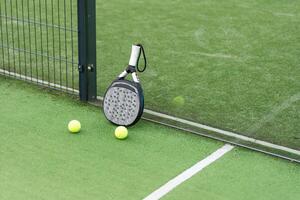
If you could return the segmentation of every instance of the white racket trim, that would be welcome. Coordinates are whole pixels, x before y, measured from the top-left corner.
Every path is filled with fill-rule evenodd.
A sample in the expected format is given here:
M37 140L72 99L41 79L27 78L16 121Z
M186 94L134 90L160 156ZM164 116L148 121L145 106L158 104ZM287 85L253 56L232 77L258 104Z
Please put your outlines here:
M128 74L126 70L125 70L117 77L119 78L123 78L127 76Z
M136 72L133 72L132 74L132 78L134 82L139 83L139 79Z

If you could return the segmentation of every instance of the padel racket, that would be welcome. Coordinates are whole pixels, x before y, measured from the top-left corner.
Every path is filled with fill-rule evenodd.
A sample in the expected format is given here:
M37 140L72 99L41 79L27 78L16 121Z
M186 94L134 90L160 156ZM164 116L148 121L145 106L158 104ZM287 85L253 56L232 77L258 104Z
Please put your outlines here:
M109 121L116 125L129 126L134 124L141 118L144 108L144 99L143 90L140 83L139 79L137 75L137 71L141 72L145 71L147 63L143 46L139 44L132 46L131 54L128 67L115 79L107 90L104 97L103 104L103 108L105 116ZM141 70L138 66L139 60L142 51L145 63L145 67ZM125 79L128 74L132 74L132 80Z

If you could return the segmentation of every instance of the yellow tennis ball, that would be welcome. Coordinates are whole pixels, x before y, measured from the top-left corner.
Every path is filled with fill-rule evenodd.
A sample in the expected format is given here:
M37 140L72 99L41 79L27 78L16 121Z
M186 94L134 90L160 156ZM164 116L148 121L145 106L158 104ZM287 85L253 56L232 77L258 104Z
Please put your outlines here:
M126 139L128 136L128 131L126 127L122 126L118 126L115 130L115 137L118 139Z
M183 106L185 104L185 100L183 96L178 96L173 99L173 104L176 106Z
M80 131L81 127L81 125L79 121L77 120L73 120L69 122L68 126L68 130L72 133L78 133Z

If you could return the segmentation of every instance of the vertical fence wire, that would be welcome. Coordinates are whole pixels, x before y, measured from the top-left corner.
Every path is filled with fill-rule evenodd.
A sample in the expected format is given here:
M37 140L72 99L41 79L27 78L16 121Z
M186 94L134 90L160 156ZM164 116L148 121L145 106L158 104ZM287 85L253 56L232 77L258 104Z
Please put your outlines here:
M49 52L49 29L47 25L46 27L46 46L47 52L46 50L47 54L47 74L48 84L48 88L50 85L51 80L50 77L50 67ZM47 0L44 1L45 7L45 20L46 24L48 24L48 13Z
M32 24L34 25L34 45L35 55L39 54L38 53L37 46L37 25L36 23ZM35 56L35 70L37 79L36 80L38 84L39 75L38 62L38 56ZM32 0L33 4L33 16L35 22L36 20L36 7L35 0Z
M71 34L71 54L72 52L71 57L72 63L74 63L74 36L72 31L70 32ZM70 15L71 27L73 27L73 4L72 2L74 1L70 0ZM74 88L74 66L72 66L72 77L71 75L72 79L72 88ZM74 93L74 90L73 91Z
M7 43L10 43L8 32L8 24L7 15L8 17L7 10L7 0L3 1L5 2L4 9L5 7L5 19L6 35L6 39ZM8 70L10 76L10 52L8 47L7 50L8 64L7 68L8 66Z
M54 34L55 36L54 27L52 27L52 42L53 46L52 49L53 57L57 56L55 54L55 41ZM52 15L51 21L53 25L54 23L54 3L53 1L55 0L51 0L51 17ZM56 64L54 60L53 62L53 77L55 83L56 80Z
M20 34L19 21L17 21L17 48L20 49ZM18 53L18 66L19 74L19 78L21 78L22 71L21 66L21 55L22 54ZM19 11L18 2L20 1L16 0L16 18L19 18Z
M66 62L68 60L68 56L67 53L68 55L67 42L67 33L68 32L64 31L64 42L65 46L64 44L65 52L65 58ZM66 0L64 0L64 28L67 29L67 24L66 17L67 15L66 11L67 13L66 6ZM65 77L66 79L66 86L68 89L68 64L69 63L65 62L66 73Z
M15 50L15 40L14 36L15 34L13 20L10 20L11 28L12 32L11 30L12 47L12 51L13 63L13 67L15 73L16 71L16 65ZM13 13L13 0L10 0L10 14L12 17Z
M29 61L30 71L30 80L32 81L33 72L32 69L32 45L31 36L32 38L31 33L31 27L29 24L28 28L29 42L29 59L30 63ZM28 14L27 12L28 21L30 21L30 5L28 0L27 0L27 4Z
M58 43L59 55L60 60L61 58L62 54L61 53L61 30L59 27L58 32ZM58 26L60 27L61 25L60 20L61 22L60 7L60 0L57 1L57 5L58 19L57 17L58 21ZM60 84L59 84L61 87L62 83L62 66L60 61L59 62L59 76L60 74L59 78Z
M40 41L43 41L43 36L42 21L42 13L41 15L42 9L41 0L39 0L38 5L39 3L39 17L40 27L39 25L40 31ZM44 61L43 63L44 59L43 60L44 56L41 56L41 69L42 67L41 71L42 75L40 76L42 76L42 80L44 80ZM44 52L43 47L44 46L43 42L40 42L40 49L41 47L40 51L43 52Z
M1 17L0 24L0 33L1 39L1 43L2 45L4 41L3 36L3 26L2 19ZM1 48L2 62L2 67L5 67L5 59L4 48ZM0 1L0 14L2 17L2 1Z
M23 39L22 37L23 41L23 49L26 49L27 48L26 41L25 23L24 20L22 22L22 29ZM25 64L24 72L26 78L27 75L27 55L25 51L23 52L24 60L24 66ZM21 8L22 16L21 14L22 19L26 19L25 18L24 9L24 0L22 0L21 6L22 4L22 10ZM21 72L20 74L22 74Z

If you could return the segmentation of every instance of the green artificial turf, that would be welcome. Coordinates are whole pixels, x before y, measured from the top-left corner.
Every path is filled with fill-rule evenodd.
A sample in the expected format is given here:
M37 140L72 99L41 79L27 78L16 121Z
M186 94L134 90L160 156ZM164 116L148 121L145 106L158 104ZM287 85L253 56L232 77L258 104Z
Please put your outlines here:
M300 150L300 106L299 79L300 75L299 60L300 1L240 0L219 1L215 0L188 0L182 1L162 0L96 0L98 95L103 95L107 87L128 63L131 44L138 42L144 44L148 59L148 70L140 76L145 92L146 107L155 110L252 137ZM49 27L19 22L2 17L0 32L1 43L11 48L1 48L0 67L4 69L45 79L60 84L78 88L77 53L77 33L68 30L77 28L76 15L77 9L76 0L66 1L39 1L24 1L25 18L54 25ZM0 1L0 10L3 15L22 17L22 7L20 1ZM181 104L175 103L178 98L184 99ZM16 49L27 49L25 53ZM68 32L63 31L66 25ZM43 12L38 12L41 6ZM48 58L55 56L55 60ZM65 60L75 63L66 63ZM57 26L64 27L59 30Z
M139 122L136 126L129 128L129 138L123 141L115 139L113 135L115 126L107 122L99 108L79 103L69 97L47 93L43 88L33 88L28 84L6 78L0 77L0 164L0 200L49 199L140 199L146 196L156 187L208 155L220 147L222 143L210 140L143 121ZM72 134L68 132L67 127L68 122L73 119L81 120L82 130L79 134Z
M300 186L299 182L300 178L300 165L295 163L290 163L280 159L266 159L265 155L236 148L231 152L192 178L178 187L170 193L166 195L165 200L179 200L183 199L188 200L200 199L223 200L239 199L248 200L257 199L255 200L279 199L292 200L300 198Z
M116 127L107 122L99 108L81 103L69 96L51 92L46 89L0 76L0 177L0 200L49 199L110 199L142 199L166 182L222 146L222 143L147 122L143 120L133 127L129 128L129 138L125 141L114 139L113 132ZM300 171L299 165L257 153L236 148L176 189L166 196L166 199L282 199L298 199ZM73 119L81 120L82 130L79 134L72 134L68 132L67 127L68 122Z

